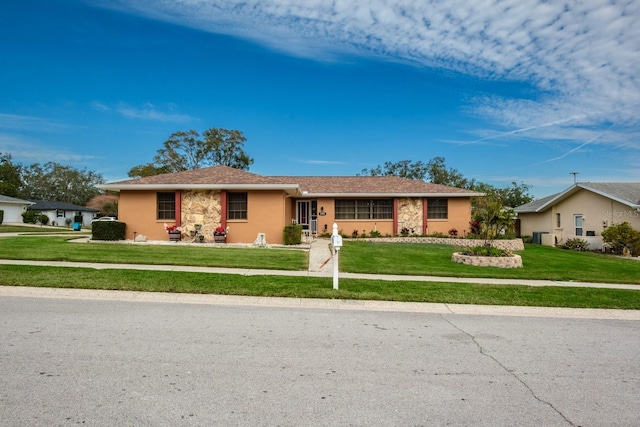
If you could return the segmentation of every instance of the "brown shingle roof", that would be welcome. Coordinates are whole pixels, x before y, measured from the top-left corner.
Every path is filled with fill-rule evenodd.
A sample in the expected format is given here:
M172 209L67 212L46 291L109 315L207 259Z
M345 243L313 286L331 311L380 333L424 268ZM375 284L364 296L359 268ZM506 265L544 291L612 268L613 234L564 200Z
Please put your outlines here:
M292 176L294 177L276 177L283 180L298 183L302 191L306 191L310 194L318 195L325 194L329 195L342 194L436 194L462 195L469 196L472 192L468 190L399 177L391 176L367 176L317 177ZM478 192L473 194L480 195Z
M463 189L392 176L317 176L313 177L299 176L265 176L252 173L225 166L214 166L212 167L122 181L101 185L100 188L113 190L130 189L141 189L180 188L184 189L213 187L218 188L258 188L280 189L293 193L311 196L364 195L417 195L446 195L450 197L461 197L478 196L483 194Z
M174 173L170 173L140 178L111 183L111 184L124 186L129 185L172 185L179 184L188 185L199 184L203 185L208 184L280 184L281 181L260 175L221 165L216 166Z

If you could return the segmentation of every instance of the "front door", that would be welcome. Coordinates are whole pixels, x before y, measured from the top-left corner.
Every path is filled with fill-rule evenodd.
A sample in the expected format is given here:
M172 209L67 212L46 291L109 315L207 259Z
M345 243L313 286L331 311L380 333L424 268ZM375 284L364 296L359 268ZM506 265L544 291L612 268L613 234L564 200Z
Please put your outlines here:
M317 233L316 203L317 201L303 200L297 200L297 223L302 226L303 230L309 230L313 234Z

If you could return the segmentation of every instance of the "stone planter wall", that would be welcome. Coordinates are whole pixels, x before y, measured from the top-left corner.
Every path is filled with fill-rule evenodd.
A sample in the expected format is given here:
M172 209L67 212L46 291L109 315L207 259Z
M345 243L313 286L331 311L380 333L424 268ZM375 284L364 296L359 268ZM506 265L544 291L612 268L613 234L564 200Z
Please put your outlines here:
M518 255L514 255L507 257L491 257L483 256L463 255L457 252L452 254L452 261L458 263L475 266L486 267L511 268L522 268L522 258Z
M448 238L426 237L384 237L380 238L373 238L353 239L356 240L370 241L377 242L412 243L441 244L463 247L470 247L483 246L486 241L479 239L466 239ZM524 244L522 239L512 239L510 240L495 240L491 242L494 247L504 250L517 251L524 250Z

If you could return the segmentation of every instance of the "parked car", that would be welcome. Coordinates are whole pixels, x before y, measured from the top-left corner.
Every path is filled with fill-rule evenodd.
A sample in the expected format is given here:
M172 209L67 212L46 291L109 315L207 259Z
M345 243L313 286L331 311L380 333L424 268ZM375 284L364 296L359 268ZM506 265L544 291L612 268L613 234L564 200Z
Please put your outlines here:
M100 221L117 221L117 218L115 217L109 216L105 216L103 217L97 218L92 220L92 223Z

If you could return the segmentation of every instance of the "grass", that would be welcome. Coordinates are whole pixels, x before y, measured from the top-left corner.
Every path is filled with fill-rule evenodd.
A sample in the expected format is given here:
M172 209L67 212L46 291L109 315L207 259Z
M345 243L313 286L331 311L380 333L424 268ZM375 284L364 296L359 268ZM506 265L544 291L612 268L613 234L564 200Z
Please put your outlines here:
M400 281L394 282L375 280L341 279L339 290L332 290L332 278L319 278L276 276L252 276L194 273L125 270L100 270L77 268L20 266L0 266L0 284L12 286L56 287L61 288L84 288L155 292L174 292L206 294L292 297L301 298L319 298L467 304L621 309L640 309L640 292L629 290L582 288L509 286Z
M0 285L85 288L237 295L380 300L445 303L565 307L640 309L640 286L637 290L489 285L438 282L425 282L340 279L340 291L332 290L332 278L272 276L250 276L196 273L123 270L104 270L0 265ZM521 252L524 268L518 269L481 268L452 263L450 257L457 248L445 245L401 244L377 242L345 242L340 257L340 271L454 277L486 277L640 284L640 261L531 245ZM308 256L306 251L268 248L245 248L174 245L142 245L103 243L72 243L68 237L39 236L0 237L0 258L88 262L182 265L256 269L307 270Z
M36 233L45 235L50 234L80 233L69 228L63 227L43 227L36 225L31 226L7 225L0 225L0 233ZM82 232L89 232L91 231L86 229Z
M77 243L69 242L67 237L53 237L20 236L0 238L0 258L55 261L90 262L166 265L209 266L229 268L248 268L294 270L306 270L308 266L308 253L300 250L272 249L268 248L241 248L237 247L221 248L208 246L204 247L180 245L142 245L107 243Z
M640 284L640 261L589 252L572 251L538 245L527 245L524 251L518 252L523 258L523 268L505 269L468 266L451 262L451 254L461 249L447 245L401 244L379 242L348 242L342 249L340 264L341 270L356 273L426 275L453 277L470 277L572 281Z

